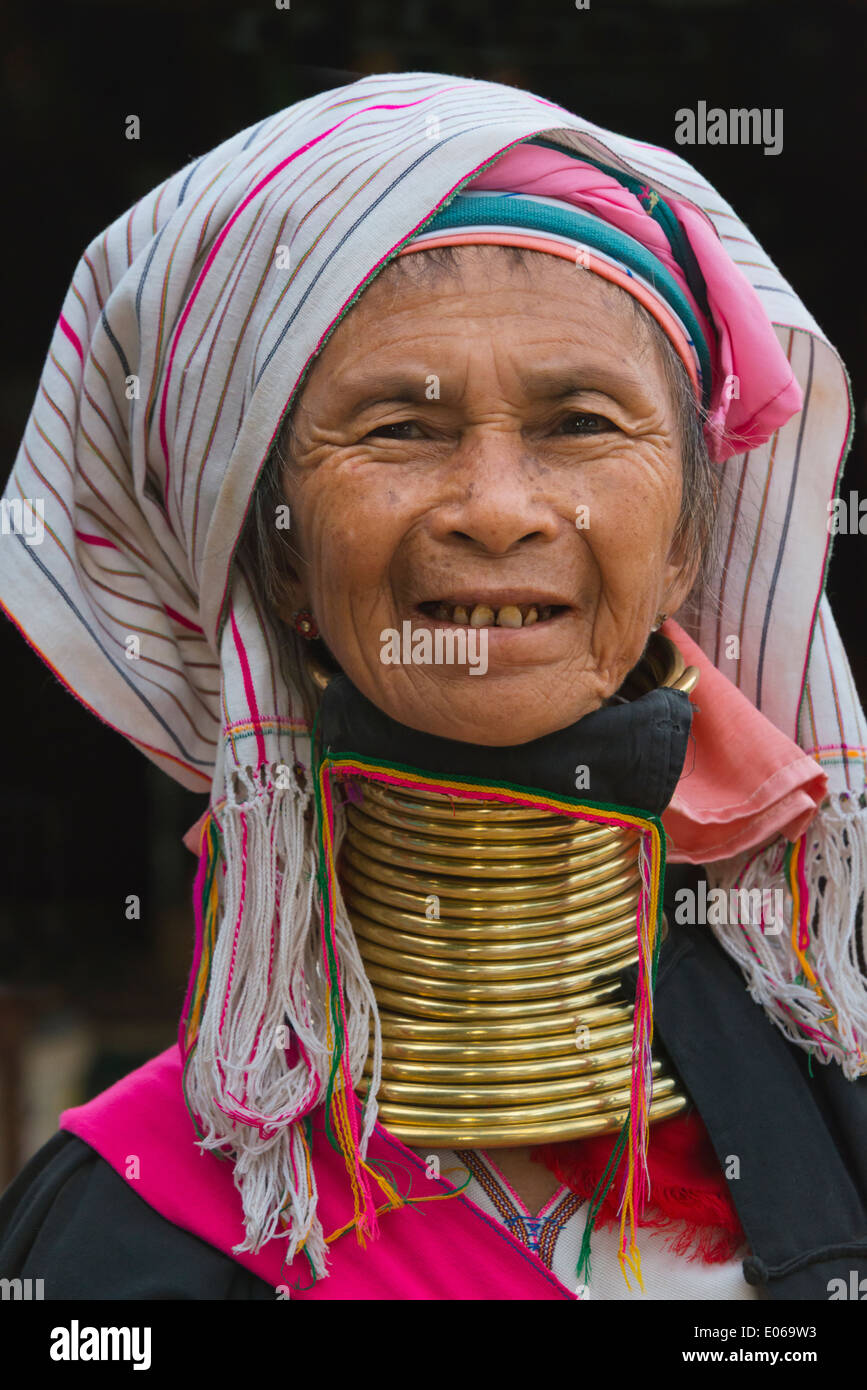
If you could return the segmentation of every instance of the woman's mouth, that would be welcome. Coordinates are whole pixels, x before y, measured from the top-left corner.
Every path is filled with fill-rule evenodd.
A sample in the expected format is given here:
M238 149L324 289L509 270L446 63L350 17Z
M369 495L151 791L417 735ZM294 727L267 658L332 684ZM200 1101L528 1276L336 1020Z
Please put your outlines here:
M490 628L495 627L516 629L547 622L566 610L566 605L535 602L520 603L508 602L496 606L484 601L455 602L444 600L425 601L418 605L418 611L426 617L441 622L473 628Z

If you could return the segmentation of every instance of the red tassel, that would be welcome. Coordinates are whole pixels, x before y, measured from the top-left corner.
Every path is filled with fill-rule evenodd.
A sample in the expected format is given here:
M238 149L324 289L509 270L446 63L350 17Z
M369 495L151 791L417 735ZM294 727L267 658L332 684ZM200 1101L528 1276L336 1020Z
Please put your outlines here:
M684 1222L684 1230L673 1233L668 1245L674 1253L709 1264L727 1263L746 1240L724 1176L704 1126L697 1112L693 1110L654 1125L648 1158L651 1187L650 1208L636 1223L640 1227L663 1230ZM583 1140L543 1146L532 1150L532 1157L550 1169L565 1187L587 1199L593 1194L610 1156L611 1135L602 1135ZM618 1192L612 1186L603 1202L597 1225L620 1223Z

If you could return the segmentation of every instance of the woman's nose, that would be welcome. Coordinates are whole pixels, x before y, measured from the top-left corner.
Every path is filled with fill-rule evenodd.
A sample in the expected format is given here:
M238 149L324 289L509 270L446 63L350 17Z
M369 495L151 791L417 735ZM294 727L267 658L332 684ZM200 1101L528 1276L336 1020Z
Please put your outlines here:
M454 459L454 469L449 478L447 499L437 511L434 529L438 540L470 543L493 554L504 554L523 542L554 539L563 525L546 480L554 475L541 470L521 439L494 430L462 448Z

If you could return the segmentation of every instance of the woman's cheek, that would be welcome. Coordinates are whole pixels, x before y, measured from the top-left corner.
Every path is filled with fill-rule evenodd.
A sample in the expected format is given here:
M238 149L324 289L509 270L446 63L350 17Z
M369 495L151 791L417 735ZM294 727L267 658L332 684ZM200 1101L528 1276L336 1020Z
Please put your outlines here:
M637 467L634 459L625 460L618 476L600 482L588 502L588 539L592 540L599 564L624 578L639 573L646 575L665 563L676 521L676 510L680 493L680 475L672 468L663 468L657 460Z
M640 514L630 507L622 507L619 515L607 518L605 524L599 524L590 546L595 571L596 595L592 645L612 659L616 647L624 644L629 655L642 648L654 616L652 612L662 577L664 555L657 530L642 525Z
M310 539L308 578L309 590L325 636L337 642L345 628L370 623L379 633L382 614L376 612L388 587L389 566L397 541L386 524L387 516L367 499L349 497L337 488L318 499L317 506L306 522Z
M359 516L358 501L350 496L333 469L323 466L320 470L306 477L297 495L295 512L298 522L298 533L305 543L307 557L326 565L343 546L351 545L354 551L354 543L363 526L363 518Z

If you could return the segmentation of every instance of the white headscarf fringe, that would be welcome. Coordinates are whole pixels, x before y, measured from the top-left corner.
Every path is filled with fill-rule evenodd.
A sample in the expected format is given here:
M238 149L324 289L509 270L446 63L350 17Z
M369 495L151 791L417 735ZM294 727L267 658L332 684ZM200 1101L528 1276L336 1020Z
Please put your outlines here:
M863 964L867 954L867 809L862 796L840 791L826 798L804 835L804 870L808 891L807 921L810 941L805 953L815 976L815 985L806 977L793 947L794 899L785 869L786 842L779 839L759 852L705 866L710 886L723 889L735 910L726 924L708 921L716 937L743 971L749 992L790 1041L824 1064L836 1060L850 1081L867 1073L867 981ZM782 890L785 907L784 929L770 934L760 923L740 922L742 900L733 890Z
M249 771L233 773L221 819L224 872L220 886L220 921L198 1036L186 1069L185 1093L203 1132L200 1149L232 1151L234 1181L242 1200L246 1239L233 1250L256 1253L271 1239L286 1238L288 1264L303 1246L318 1278L327 1275L327 1244L317 1213L315 1166L309 1161L302 1120L324 1097L333 1056L326 1043L326 1013L329 1001L322 965L320 898L315 873L317 850L312 790L284 765L273 765L265 789ZM370 1047L370 1018L374 1020L373 1078L361 1128L360 1151L363 1158L376 1120L381 1063L381 1038L378 1013L341 895L335 909L335 946L342 979L353 1084L360 1080ZM335 844L338 848L345 832L343 807L335 806ZM287 1070L287 1048L293 1032L300 1056Z

